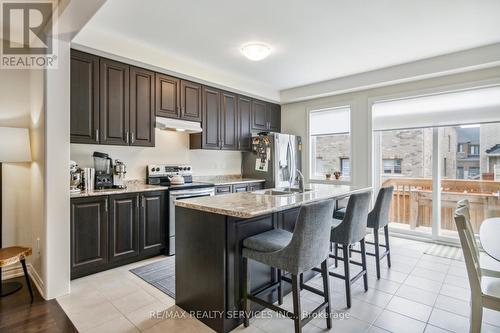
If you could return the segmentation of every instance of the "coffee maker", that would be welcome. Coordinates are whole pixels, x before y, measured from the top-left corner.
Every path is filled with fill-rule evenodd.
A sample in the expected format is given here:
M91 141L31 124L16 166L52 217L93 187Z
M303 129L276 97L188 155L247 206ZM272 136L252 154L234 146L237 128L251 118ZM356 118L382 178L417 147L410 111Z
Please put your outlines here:
M126 188L125 182L126 166L123 162L117 159L116 158L113 168L113 183L115 188L124 189Z
M107 189L113 187L113 179L112 164L112 160L108 154L99 152L94 152L93 157L94 161L95 175L95 189Z

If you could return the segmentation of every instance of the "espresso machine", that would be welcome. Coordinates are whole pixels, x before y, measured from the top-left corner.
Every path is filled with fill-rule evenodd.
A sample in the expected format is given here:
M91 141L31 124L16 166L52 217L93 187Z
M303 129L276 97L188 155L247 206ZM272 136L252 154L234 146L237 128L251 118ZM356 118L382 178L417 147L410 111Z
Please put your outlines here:
M117 159L116 158L113 168L113 187L121 189L125 189L126 187L125 183L126 165L121 161Z
M93 156L95 172L95 189L108 189L113 187L113 175L112 166L113 162L107 153L95 152L94 151Z

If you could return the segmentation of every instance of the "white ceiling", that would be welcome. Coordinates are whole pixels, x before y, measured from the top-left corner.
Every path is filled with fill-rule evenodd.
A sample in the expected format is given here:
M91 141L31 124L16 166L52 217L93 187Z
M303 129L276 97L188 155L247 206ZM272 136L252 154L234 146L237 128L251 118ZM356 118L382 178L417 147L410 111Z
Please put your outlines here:
M206 69L206 73L219 71L231 76L241 78L276 90L280 90L436 56L489 44L500 42L500 0L379 0L375 1L359 0L271 0L238 1L234 0L191 1L183 0L108 0L75 39L75 43L88 44L98 34L112 43L114 37L144 46L149 46L165 54ZM268 58L259 62L252 62L243 57L240 52L241 45L250 41L259 41L269 43L274 49ZM168 68L175 71L183 69Z

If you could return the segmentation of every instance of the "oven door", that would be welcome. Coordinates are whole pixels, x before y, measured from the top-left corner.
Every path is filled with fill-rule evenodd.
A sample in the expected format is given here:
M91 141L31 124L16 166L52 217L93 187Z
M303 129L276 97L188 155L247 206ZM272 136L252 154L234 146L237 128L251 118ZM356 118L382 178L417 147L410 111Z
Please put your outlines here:
M215 188L210 188L195 189L179 190L169 191L169 220L167 234L167 249L166 254L170 256L175 254L175 200L179 200L198 197L211 196L215 196Z

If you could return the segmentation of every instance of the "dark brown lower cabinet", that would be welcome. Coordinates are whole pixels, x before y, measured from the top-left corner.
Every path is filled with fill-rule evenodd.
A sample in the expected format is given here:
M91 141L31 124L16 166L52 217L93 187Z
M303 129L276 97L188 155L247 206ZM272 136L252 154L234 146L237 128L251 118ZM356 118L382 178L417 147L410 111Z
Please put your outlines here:
M167 219L167 197L165 191L151 191L153 192L133 193L95 197L71 198L71 279L77 278L154 256L164 254Z
M145 192L141 194L140 230L140 235L139 250L141 254L153 253L157 253L165 248L166 240L166 227L167 223L166 200L166 195L164 191L160 191L156 192Z
M130 194L113 195L109 197L110 207L110 216L109 220L110 224L109 233L109 257L110 261L117 261L137 256L139 253L139 194L134 193Z
M215 195L218 195L232 193L232 189L231 185L220 185L215 187Z
M249 192L259 190L264 188L264 182L257 182L253 183L238 183L231 185L217 185L215 188L215 194L217 195L230 193Z
M243 192L247 192L248 186L247 184L236 184L234 185L233 186L233 193Z
M263 185L266 183L262 182L258 182L256 183L252 183L248 185L248 189L246 189L250 192L262 189L264 189L265 186Z
M93 197L91 198L80 198L71 200L71 223L70 227L71 239L71 276L74 278L90 274L100 270L106 266L108 262L108 197Z

